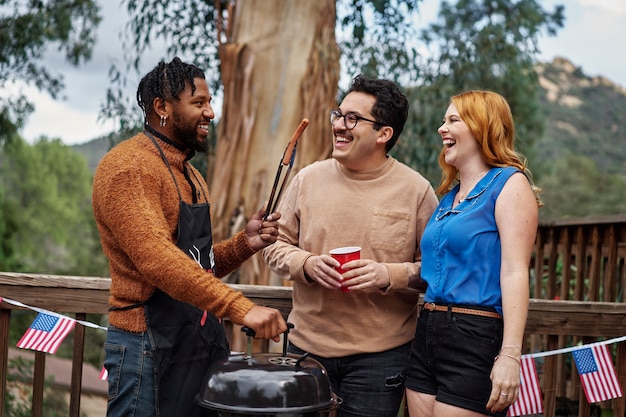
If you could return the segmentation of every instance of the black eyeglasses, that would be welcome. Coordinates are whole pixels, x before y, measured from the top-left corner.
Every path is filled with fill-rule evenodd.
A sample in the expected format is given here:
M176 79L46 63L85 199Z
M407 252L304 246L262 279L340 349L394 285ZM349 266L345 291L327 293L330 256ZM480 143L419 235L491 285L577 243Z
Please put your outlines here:
M351 130L355 128L359 120L364 120L376 124L382 124L377 121L365 118L358 115L352 112L350 112L343 114L338 110L330 110L330 122L333 126L339 119L344 118L344 122L346 129Z

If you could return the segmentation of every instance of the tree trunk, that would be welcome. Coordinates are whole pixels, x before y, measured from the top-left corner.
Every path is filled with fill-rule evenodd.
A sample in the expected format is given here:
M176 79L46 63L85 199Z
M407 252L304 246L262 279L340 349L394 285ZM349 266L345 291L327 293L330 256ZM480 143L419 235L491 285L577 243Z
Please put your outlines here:
M303 117L311 121L298 143L296 158L291 176L304 166L328 156L332 145L327 112L335 106L339 73L339 51L335 38L336 0L297 1L270 0L238 0L228 3L229 10L219 9L224 2L216 1L218 9L221 69L224 92L223 110L218 130L214 172L208 181L211 185L212 217L214 240L218 242L241 230L253 213L260 209L269 196L284 149ZM246 262L229 281L244 284L280 285L280 279L270 279L270 272L259 253Z

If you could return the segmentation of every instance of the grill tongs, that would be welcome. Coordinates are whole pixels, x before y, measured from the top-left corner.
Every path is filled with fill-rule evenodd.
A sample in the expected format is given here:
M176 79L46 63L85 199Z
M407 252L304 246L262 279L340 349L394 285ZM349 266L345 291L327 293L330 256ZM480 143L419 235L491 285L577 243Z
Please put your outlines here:
M281 160L279 164L271 192L263 219L264 221L275 210L284 188L293 165L295 159L297 142L309 123L309 119L303 118L293 135L284 152ZM282 171L285 166L289 166L288 167L277 194L277 188L281 177Z

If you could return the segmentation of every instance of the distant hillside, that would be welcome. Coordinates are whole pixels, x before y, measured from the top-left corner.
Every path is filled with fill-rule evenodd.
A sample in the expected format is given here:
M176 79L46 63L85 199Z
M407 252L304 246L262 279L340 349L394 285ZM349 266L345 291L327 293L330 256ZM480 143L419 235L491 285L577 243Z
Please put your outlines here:
M614 215L626 213L626 127L623 123L623 117L626 113L626 91L603 77L590 77L565 58L557 58L551 63L538 66L543 103L546 117L544 134L536 142L529 162L539 186L543 189L542 198L545 204L539 212L542 220Z
M97 138L82 144L72 145L73 149L84 156L87 159L89 168L93 173L101 159L112 146L114 144L125 138L130 137L130 134L113 133L109 135Z
M101 137L82 144L74 145L72 147L73 149L83 155L87 160L89 168L93 172L97 166L100 160L104 155L110 148L110 141L106 135L105 137Z
M626 113L626 90L614 84L604 77L589 77L584 74L581 68L577 67L565 58L557 58L552 63L539 65L537 69L540 76L540 84L544 93L543 97L546 114L545 133L535 144L537 152L535 156L539 163L548 163L552 160L571 155L581 155L591 159L603 174L621 175L626 181L626 126L623 120Z

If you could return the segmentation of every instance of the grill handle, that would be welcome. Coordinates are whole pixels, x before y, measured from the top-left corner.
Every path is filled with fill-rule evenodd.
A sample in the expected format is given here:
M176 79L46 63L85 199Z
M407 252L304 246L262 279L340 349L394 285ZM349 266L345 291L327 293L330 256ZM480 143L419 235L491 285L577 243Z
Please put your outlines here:
M256 334L255 330L246 326L242 326L241 331L245 333L247 337L247 352L246 350L247 357L252 357L252 341ZM284 333L283 340L283 346L282 355L284 358L287 354L288 340L288 335L291 329L295 327L293 323L287 322L287 329Z

